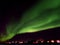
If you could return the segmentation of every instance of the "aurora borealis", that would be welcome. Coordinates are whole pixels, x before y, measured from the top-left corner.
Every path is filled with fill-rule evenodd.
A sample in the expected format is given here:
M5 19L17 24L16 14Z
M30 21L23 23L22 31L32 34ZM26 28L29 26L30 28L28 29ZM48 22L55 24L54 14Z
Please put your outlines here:
M60 27L60 0L44 0L40 2L39 0L35 5L34 5L28 9L24 12L23 12L22 16L20 20L16 22L12 22L12 21L7 24L6 25L6 34L4 35L1 34L0 39L0 41L5 41L10 39L16 35L16 34L29 33L33 33L34 32L46 30L52 28ZM13 18L12 17L12 19L13 19Z

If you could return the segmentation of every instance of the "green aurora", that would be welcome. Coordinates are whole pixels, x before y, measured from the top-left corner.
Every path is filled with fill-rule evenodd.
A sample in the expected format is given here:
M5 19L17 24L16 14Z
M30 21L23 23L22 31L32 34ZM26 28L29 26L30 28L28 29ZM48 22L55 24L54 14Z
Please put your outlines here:
M28 33L33 33L34 32L46 30L52 28L60 27L60 0L43 0L42 2L38 1L34 6L30 7L31 8L27 10L21 15L23 15L20 21L16 23L14 23L10 22L10 23L6 25L6 34L4 35L1 34L0 37L0 41L4 41L8 40L12 38L17 34ZM2 35L2 36L1 37L1 35Z

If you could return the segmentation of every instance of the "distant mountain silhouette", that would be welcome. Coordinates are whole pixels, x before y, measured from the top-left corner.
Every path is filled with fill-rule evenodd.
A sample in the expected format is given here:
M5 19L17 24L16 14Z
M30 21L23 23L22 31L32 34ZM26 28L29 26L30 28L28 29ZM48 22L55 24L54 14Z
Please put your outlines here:
M11 39L8 41L19 41L24 40L22 41L31 40L35 40L40 39L49 40L53 39L54 40L60 39L60 35L59 37L60 31L60 27L52 29L50 29L38 32L32 33L19 34L15 36Z

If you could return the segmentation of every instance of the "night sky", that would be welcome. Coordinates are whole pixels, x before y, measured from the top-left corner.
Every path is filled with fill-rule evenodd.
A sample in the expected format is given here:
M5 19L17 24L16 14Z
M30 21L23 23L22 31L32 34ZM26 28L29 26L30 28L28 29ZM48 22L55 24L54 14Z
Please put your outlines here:
M10 23L8 22L14 22L12 23L16 22L20 21L19 20L22 16L23 12L27 10L37 2L38 1L34 1L30 0L29 1L25 1L15 2L1 2L0 5L0 35L1 33L6 34L6 24ZM18 40L29 40L42 39L48 40L55 39L53 40L60 39L60 35L59 37L60 31L60 27L58 27L56 28L50 29L38 32L31 33L27 33L15 35L12 39L8 40L10 41L15 40L13 41Z

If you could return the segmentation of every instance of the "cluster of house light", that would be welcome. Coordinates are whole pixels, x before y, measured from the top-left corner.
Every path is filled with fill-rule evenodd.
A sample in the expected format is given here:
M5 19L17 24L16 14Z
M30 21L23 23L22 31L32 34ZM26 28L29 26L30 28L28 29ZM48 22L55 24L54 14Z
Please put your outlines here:
M23 42L25 41L13 41L9 42L5 42L10 44L13 43L20 43L18 44L28 43L28 41ZM51 40L49 41L45 41L48 43L60 43L60 40ZM33 44L38 43L39 43L39 42L39 40L36 41L31 43L35 43ZM44 40L41 40L40 42L42 43L44 43Z

